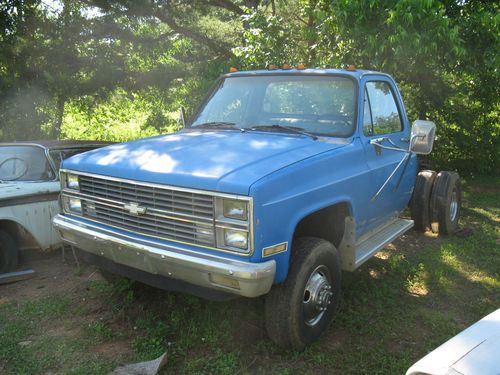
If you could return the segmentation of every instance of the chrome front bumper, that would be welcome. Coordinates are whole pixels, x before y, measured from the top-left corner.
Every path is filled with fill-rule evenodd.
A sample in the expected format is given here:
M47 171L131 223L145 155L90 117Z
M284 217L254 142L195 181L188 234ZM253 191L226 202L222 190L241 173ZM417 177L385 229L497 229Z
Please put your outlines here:
M276 269L276 265L274 260L258 263L245 262L188 250L172 245L166 245L153 240L144 240L109 229L105 229L58 214L53 220L54 226L65 243L72 245L95 255L103 257L120 264L153 274L163 276L196 285L247 297L256 297L267 293L272 286Z

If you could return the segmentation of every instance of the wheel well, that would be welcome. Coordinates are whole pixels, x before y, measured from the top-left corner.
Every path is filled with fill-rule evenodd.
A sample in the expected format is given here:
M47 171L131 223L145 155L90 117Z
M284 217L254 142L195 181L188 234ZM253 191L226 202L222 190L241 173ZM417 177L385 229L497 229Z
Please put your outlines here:
M30 232L26 230L23 226L11 220L0 220L0 229L5 231L9 233L20 247L26 247L37 246L36 242Z
M303 218L298 224L294 233L294 238L309 236L321 238L331 242L334 246L338 248L343 238L345 230L345 218L350 215L350 209L348 203L339 203L319 210Z

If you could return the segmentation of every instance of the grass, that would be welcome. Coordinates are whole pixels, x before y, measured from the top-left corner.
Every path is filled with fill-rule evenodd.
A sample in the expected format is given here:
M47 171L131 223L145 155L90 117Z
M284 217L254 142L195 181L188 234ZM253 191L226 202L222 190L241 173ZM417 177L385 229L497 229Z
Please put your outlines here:
M500 207L498 179L466 184L461 224L472 232L464 238L455 236L441 237L411 231L353 273L344 273L342 302L337 317L322 339L301 353L281 351L266 337L263 322L263 299L251 300L241 299L224 303L210 302L186 295L165 292L137 284L123 283L112 286L102 281L93 281L65 294L50 294L43 298L20 303L0 305L0 374L68 373L73 374L106 374L119 363L152 359L167 351L169 357L164 373L187 374L379 374L402 374L416 360L488 313L500 307Z

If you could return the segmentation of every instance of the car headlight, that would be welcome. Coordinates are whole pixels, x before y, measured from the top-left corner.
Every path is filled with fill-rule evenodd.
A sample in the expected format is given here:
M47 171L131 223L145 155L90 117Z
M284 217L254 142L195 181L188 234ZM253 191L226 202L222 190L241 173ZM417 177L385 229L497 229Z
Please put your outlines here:
M222 213L224 217L244 221L248 220L248 201L228 199L222 199Z
M67 188L75 190L79 190L79 179L78 175L71 174L67 174L67 178L66 183Z
M252 202L251 198L245 197L217 197L215 201L215 215L216 219L215 223L217 248L243 254L247 254L252 252Z
M63 206L66 212L72 213L76 213L81 214L82 212L82 206L81 199L73 197L63 196L62 198Z
M248 247L248 232L244 231L229 229L224 229L224 242L225 246L230 247L234 247L243 249L247 249Z

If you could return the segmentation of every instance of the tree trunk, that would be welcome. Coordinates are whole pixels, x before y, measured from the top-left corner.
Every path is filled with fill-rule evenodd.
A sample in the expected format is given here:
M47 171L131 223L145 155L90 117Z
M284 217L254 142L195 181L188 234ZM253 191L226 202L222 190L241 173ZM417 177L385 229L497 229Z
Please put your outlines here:
M314 63L317 57L316 50L316 44L315 19L315 9L317 5L317 0L310 0L309 3L308 16L308 20L307 24L309 36L307 43L308 43L308 66Z
M57 101L56 116L53 128L53 137L56 139L60 139L61 133L61 128L64 115L65 103L66 99L62 96L58 96Z

